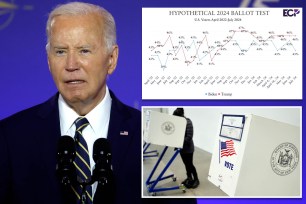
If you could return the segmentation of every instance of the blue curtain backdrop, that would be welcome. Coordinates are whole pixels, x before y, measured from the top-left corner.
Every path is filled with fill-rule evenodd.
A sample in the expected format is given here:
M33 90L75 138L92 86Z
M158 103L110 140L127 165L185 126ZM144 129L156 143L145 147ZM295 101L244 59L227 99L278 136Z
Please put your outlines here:
M46 40L45 27L48 12L58 4L68 2L65 0L0 0L0 112L0 120L19 111L45 101L57 91L48 69L45 47ZM211 100L207 101L201 100L186 100L182 101L168 100L141 101L141 44L142 34L141 25L142 7L253 7L260 4L269 7L283 7L287 8L304 6L304 0L88 0L87 2L98 4L104 7L114 15L117 25L118 32L119 56L119 60L117 68L115 72L108 80L108 85L123 102L139 109L143 106L149 105L172 106L181 106L185 105L190 106L224 106L284 106L288 105L293 106L302 106L304 101L298 100L293 100L289 101L283 100L254 100L234 100L230 101L218 100ZM303 203L302 199L204 199L198 199L198 204L215 203L259 203Z

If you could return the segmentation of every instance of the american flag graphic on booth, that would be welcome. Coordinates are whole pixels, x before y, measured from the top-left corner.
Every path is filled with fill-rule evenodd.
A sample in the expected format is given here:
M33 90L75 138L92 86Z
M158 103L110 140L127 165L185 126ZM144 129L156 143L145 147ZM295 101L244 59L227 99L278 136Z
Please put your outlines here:
M231 156L236 154L234 147L234 144L233 140L228 140L224 142L221 141L221 150L220 148L221 153L221 157L226 156L226 157Z

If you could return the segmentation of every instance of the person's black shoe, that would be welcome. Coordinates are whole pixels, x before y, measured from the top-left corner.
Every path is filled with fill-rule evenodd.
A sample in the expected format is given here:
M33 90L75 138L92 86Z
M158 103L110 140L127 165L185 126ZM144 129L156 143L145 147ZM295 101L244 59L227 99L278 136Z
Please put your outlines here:
M189 177L185 179L181 184L185 185L186 187L186 184L190 182L191 180L192 182L192 178Z
M193 190L194 189L198 187L200 183L198 179L196 180L194 180L192 186Z
M187 180L184 184L185 187L189 189L190 188L192 188L194 181L193 179L187 179Z

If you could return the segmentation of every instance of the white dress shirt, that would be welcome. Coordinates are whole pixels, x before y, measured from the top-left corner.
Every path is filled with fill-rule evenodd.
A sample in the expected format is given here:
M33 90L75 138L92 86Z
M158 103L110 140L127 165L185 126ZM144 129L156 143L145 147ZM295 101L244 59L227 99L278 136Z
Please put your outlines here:
M85 116L90 124L83 130L82 134L87 144L90 160L91 171L92 173L94 168L95 164L92 156L93 154L93 145L95 141L99 138L107 138L110 117L111 105L112 100L109 93L108 87L106 87L106 92L105 96L101 102L92 110ZM61 95L59 95L58 104L59 110L60 126L61 134L62 136L66 135L70 136L74 138L76 126L75 127L74 121L80 116L66 103ZM97 182L95 182L92 187L93 196L97 187Z

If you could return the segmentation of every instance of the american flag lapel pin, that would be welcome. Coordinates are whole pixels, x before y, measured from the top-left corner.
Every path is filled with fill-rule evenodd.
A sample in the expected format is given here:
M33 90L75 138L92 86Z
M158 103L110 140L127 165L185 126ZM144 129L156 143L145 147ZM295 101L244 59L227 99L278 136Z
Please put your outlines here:
M120 131L120 135L124 135L127 136L128 135L128 131Z

